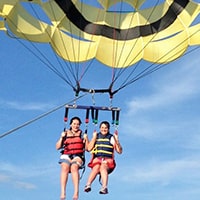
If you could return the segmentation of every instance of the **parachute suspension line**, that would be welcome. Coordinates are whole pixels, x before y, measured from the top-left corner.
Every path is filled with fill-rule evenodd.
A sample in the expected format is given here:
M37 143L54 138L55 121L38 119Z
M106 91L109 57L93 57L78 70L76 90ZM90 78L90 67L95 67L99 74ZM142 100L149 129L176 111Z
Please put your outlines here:
M169 64L170 63L165 63L167 64L161 64L157 65L152 69L148 71L145 73L144 72L144 76L150 75L149 74L154 72L163 67ZM181 44L185 42L188 38L184 40L176 46L169 52L168 52L159 59L162 59L171 52L175 50L180 46L181 46ZM184 56L190 53L200 47L197 47L189 51L182 56ZM181 53L183 49L181 49L177 52L177 55L180 51ZM191 35L191 37L197 33L195 31L195 33ZM171 55L173 56L169 57L169 59L173 57L175 55ZM152 64L151 66L152 66L156 64ZM200 31L199 29L197 32ZM167 59L166 62L168 61Z
M94 59L90 60L90 62L87 62L89 63L86 67L84 66L82 71L84 72L82 73L81 74L79 80L77 82L76 89L74 89L76 97L77 96L78 96L80 92L81 91L91 93L94 97L94 93L109 93L111 99L113 98L112 89L113 84L111 83L108 89L90 89L82 88L80 84L81 80L86 73L92 65L94 61ZM95 36L96 35L92 34L96 32L97 27L94 23L92 27L91 30L92 28L91 38L90 40L92 41ZM91 47L92 43L90 43L88 49L87 48L86 58L89 54L89 51ZM100 9L97 14L96 21L99 21L100 17ZM81 5L83 4L82 2ZM82 5L81 8L82 10ZM80 22L81 24L81 19ZM93 103L94 105L94 100ZM85 65L87 63L84 64Z
M72 87L73 87L73 86L69 80L66 80L66 79L53 65L45 55L39 49L34 43L34 42L31 41L27 38L26 33L25 35L22 31L21 33L26 40L29 41L29 42L33 48L34 49L39 53L35 53L29 46L24 43L17 37L7 31L8 32L6 32L8 36L14 39L15 39L30 52L39 60L47 67L59 77L63 80L69 85ZM9 19L13 26L19 29L10 17ZM35 13L37 12L34 12L37 16L39 16ZM33 7L31 6L33 10L34 11ZM41 25L42 27L42 24ZM8 28L7 29L8 31Z
M115 80L116 82L117 80L120 76L121 71L123 71L123 69L121 68L117 70L115 68L115 74L114 72L115 76L113 78L112 82L114 85ZM122 56L123 51L125 47L126 41L124 40L123 46L121 51L120 54L118 61L116 61L115 57L114 60L115 58L115 62L114 66L117 65L119 65L120 59ZM120 8L120 13L122 13L123 10L122 5L123 1L121 1ZM118 22L119 22L118 25L119 27L121 20L121 14L120 16ZM126 34L126 35L125 39L127 37L129 30L128 30ZM118 43L117 42L116 53L118 48ZM117 2L117 1L118 0L115 0L115 6ZM117 39L116 35L115 34L114 38ZM116 31L114 28L114 32L116 33ZM116 18L117 17L114 17L114 21ZM131 24L132 19L131 21L130 19L130 24ZM118 72L117 74L116 76L116 72ZM132 17L133 19L133 14ZM130 27L130 25L128 26ZM134 44L133 46L135 46ZM129 53L130 55L130 52ZM128 56L127 57L128 59Z
M152 64L146 68L141 72L135 76L130 80L130 78L138 67L141 61L137 63L125 80L118 89L117 89L112 93L115 93L127 86L131 84L139 79L144 77L145 76L146 76L163 67L164 67L162 63L162 67L161 64L157 65L159 67L154 67L152 70L152 66L155 66L155 62L154 64ZM158 33L153 36L155 37L152 37L150 41L145 45L141 51L155 38ZM167 53L156 61L157 62L162 59L166 56L167 56L169 52ZM186 39L178 45L176 47L175 46L173 50L180 46L184 41L188 39ZM149 19L152 14L153 14L154 10L153 8L152 11L150 15L149 14ZM157 1L156 5L158 5L158 2L160 1ZM126 70L124 69L123 69L122 73ZM138 52L138 56L139 54L140 53L142 52ZM174 56L172 55L169 59ZM195 34L194 32L193 36ZM148 23L148 18L147 21ZM182 51L181 49L180 52ZM166 63L165 66L167 65ZM155 9L155 6L154 7Z
M50 63L46 56L35 46L37 45L34 45L34 43L28 40L28 37L27 39L25 34L22 35L30 42L32 46L34 46L35 49L41 54L44 59L45 57L45 60L49 63ZM49 65L52 67L50 67L52 71L58 75L59 74L59 76L62 76L61 73L59 73L59 71L54 68L53 65ZM40 19L39 16L35 10L32 5L32 2L29 3L31 4L29 4L34 14L36 15L38 19ZM43 26L42 22L40 25ZM49 35L48 32L47 34Z
M76 84L77 85L73 87L73 89L75 92L75 96L78 96L80 91L87 92L88 89L82 89L80 85L80 83L82 79L85 75L86 73L92 65L94 59L90 60L86 65L86 63L82 64L81 71L80 68L80 63L75 61L74 66L75 64L74 69L69 61L71 67L69 68L71 69L70 72L73 76L75 80ZM74 58L75 60L79 60L79 58L81 54L80 49L81 51L81 31L77 32L79 33L78 37L79 39L79 43L77 51L78 53L76 57L75 50L75 46L73 38L73 34L71 37L71 41ZM86 58L88 57L90 48L92 44L93 43L90 43L88 49L87 48ZM73 29L72 24L72 23L69 23L71 33ZM83 2L81 2L81 5L80 10L83 10ZM81 18L78 23L81 23L79 24L80 26L82 22ZM98 19L100 15L100 10L97 17ZM94 31L97 29L95 28L97 27L93 26ZM92 34L92 38L94 37ZM57 3L59 3L58 1ZM63 43L64 45L64 42Z
M78 79L76 75L75 74L76 71L75 71L71 62L65 62L65 63L67 67L66 69L68 69L73 78L74 78L75 82L76 83ZM65 45L64 44L64 40L62 36L61 32L59 32L62 43L64 47L65 53L66 53L68 58L69 58L68 54L67 53L67 49ZM63 69L64 73L65 71L65 76L69 77L68 76L68 75L66 71L66 70ZM55 15L54 8L51 6L52 12L54 13L54 17ZM73 38L72 41L73 43ZM71 26L70 27L71 29ZM70 78L69 79L70 81Z
M86 73L92 65L92 64L94 60L93 58L88 64L84 63L83 65L82 63L82 68L81 73L80 70L80 63L76 62L75 67L75 71L74 69L76 76L76 88L74 88L75 94L77 96L78 96L79 92L84 90L85 93L86 91L86 89L82 89L80 85L80 83L82 79L85 75ZM79 36L78 34L79 39L78 52L78 59L75 56L75 46L73 40L73 38L71 37L74 55L75 60L77 59L78 61L81 53L80 51L81 45L81 31L79 31ZM90 48L92 44L93 43L90 43L88 49L87 48L86 59L89 54ZM81 12L83 9L83 2L81 2ZM99 11L97 16L97 20L98 19L100 15L100 11ZM79 19L80 27L83 20ZM70 22L70 29L72 33L72 26ZM96 28L94 25L93 27L94 33L96 29ZM91 41L94 36L93 34L91 39ZM80 72L80 74L78 73Z
M92 59L87 65L87 67L85 62L83 65L81 66L83 66L81 74L79 80L78 81L79 85L82 79L85 75L89 69L92 65L94 61L94 59ZM88 49L88 51L89 51L89 50Z
M114 95L117 92L113 92L112 88L115 82L116 82L120 75L119 75L122 70L122 68L118 69L115 68L115 66L119 64L120 60L121 55L122 57L123 50L126 42L125 40L118 60L115 59L117 59L117 55L116 55L118 51L118 42L116 41L117 37L116 33L116 29L114 29L113 32L113 39L114 37L113 44L113 54L112 71L112 78L110 86L110 92L111 90L110 98L110 102L112 106L112 99ZM116 13L118 12L114 12L114 16L113 14L114 20L113 18L114 23L114 27L119 27L121 20L121 15L119 15L118 24L117 26L116 17ZM121 1L120 8L120 12L121 14L123 9L122 6L122 2L124 1ZM117 6L117 2L119 1L115 0L115 7ZM118 10L116 9L115 9L116 11Z
M121 89L119 88L124 88L124 84L125 86L127 82L137 69L139 67L139 63L142 61L140 61L134 66L133 67L133 68L131 72L127 77L121 84L122 85L118 88L120 89L115 90L114 93L118 92ZM146 25L147 24L150 18L154 12L156 6L158 5L159 1L160 0L156 0L158 1L156 2L154 7L153 8L146 21ZM140 50L132 60L135 60L148 44L153 40L156 35L155 33L155 36ZM130 55L132 50L133 50L139 39L137 39L129 52L126 57L126 61L125 59L124 63L125 64ZM118 75L117 75L115 80L116 82L118 78L125 72L126 68L122 68L124 69L119 70ZM124 41L124 44L121 52L121 56L120 57L122 56L122 53L125 46L126 41ZM131 24L131 23L133 19L134 15L132 15L129 26L130 28ZM128 30L126 35L128 36L129 30ZM130 63L132 62L131 60ZM120 61L120 58L119 59Z
M117 69L113 69L115 70L112 82L112 85L114 85L114 84L119 78L125 69L121 68ZM119 65L120 60L123 55L123 53L125 46L127 42L128 41L124 40L122 48L119 54L119 57L117 61L115 58L115 65ZM122 0L120 6L120 13L124 12L123 11L123 0ZM120 14L118 22L118 27L120 24L121 20L121 16ZM133 14L129 23L129 28L131 25L131 23L133 19ZM118 92L117 91L117 90L116 90L112 92L112 96L113 95ZM117 55L118 49L118 44L117 42L116 53ZM129 30L128 30L126 34L126 35L125 39L128 36ZM126 60L123 62L125 63L129 56L130 52L129 53L127 56ZM135 41L135 45L134 43L133 48L135 47L136 43ZM116 0L115 4L117 2ZM117 36L113 37L116 38L116 37ZM115 31L116 33L116 30Z
M75 75L74 76L76 82L78 82L78 65L79 65L77 61L79 59L76 57L79 57L80 41L78 47L78 55L76 56L75 50L75 46L74 42L73 37L71 37L71 41L73 54L75 62L75 67L74 68L76 69L71 68L73 69L71 70L75 72L71 74ZM70 28L70 32L72 32L72 25L73 24L69 23ZM79 38L80 40L80 36L79 34Z
M71 62L68 62L69 66L69 70L75 81L76 84L78 81L78 77L77 73L78 75L78 70L77 68L78 62L76 62L75 63L73 66ZM73 38L71 35L70 39L71 38L72 49L74 57L75 62L76 60L77 60L75 52L75 47ZM65 44L64 41L63 37L61 37L62 36L60 32L60 38L62 39L62 41L65 51L65 52L67 55L69 61L69 57L67 53L67 47L63 44ZM69 24L70 32L72 32L72 26L70 22ZM52 6L52 10L54 9Z
M149 74L154 72L163 67L164 66L160 66L163 65L165 66L169 64L168 61L168 59L171 60L171 58L175 55L173 55L166 59L166 62L168 63L164 64L159 64L157 65L152 69L148 71L147 70L147 69L142 72L141 73L139 77L139 78L145 76L149 75ZM191 33L190 37L185 39L178 44L171 50L169 51L157 60L156 62L158 62L162 59L166 57L168 54L169 53L170 53L175 50L180 46L186 41L198 32L200 31L200 29L198 30L192 34ZM195 48L191 50L190 50L183 55L184 56L197 49L198 48L200 47L197 47ZM184 50L184 48L182 49L181 49L176 53L178 54ZM154 63L152 64L151 64L149 68L150 68L156 64ZM146 73L142 73L146 71L147 71Z
M78 79L79 65L77 68L78 62L77 62L73 66L71 62L65 62L65 64L66 68L64 68L60 61L56 55L57 54L53 54L56 56L57 61L60 65L60 67L62 71L65 76L62 77L66 77L68 81L66 81L73 89L74 91L78 90L76 88L78 84ZM64 44L64 40L62 36L61 32L59 32L60 38L64 47L66 55L68 56L66 57L69 57L67 53L67 50L65 45ZM73 42L73 38L71 37L72 48L74 53L73 52L75 60L77 59L75 54L75 46ZM55 14L54 9L52 5L53 4L49 4L51 5L51 10L54 15L55 18ZM72 82L72 78L75 80L76 86ZM67 70L71 73L70 74L72 77L68 77L70 76L68 75ZM38 17L37 12L34 13L37 15L37 16L39 19L39 15ZM70 30L72 30L71 26L71 22L70 25ZM62 53L59 50L60 49L56 49L59 51L58 52ZM55 46L55 44L52 40L52 44L54 44ZM51 38L48 32L47 33L49 36ZM70 81L70 85L69 83ZM76 96L78 96L77 94ZM79 37L80 39L80 36Z
M115 82L114 81L115 73L116 59L116 53L118 48L117 47L118 45L116 44L118 44L116 40L115 42L116 36L116 29L114 29L113 32L113 39L114 37L113 44L113 55L112 70L112 79L111 83ZM114 28L116 24L117 24L116 21L116 15L115 12L113 18L114 16ZM116 6L117 1L115 0L115 8ZM120 24L120 20L119 18L119 22ZM121 14L120 17L121 19Z
M81 49L80 50L81 47L81 31L77 32L80 34L78 35L79 39L78 52L77 58L78 56L78 61L81 53L80 51ZM79 77L79 69L80 67L78 63L77 62L76 71L76 75L77 79L76 79L79 83L80 84L81 79ZM81 3L81 12L83 9L83 3ZM79 21L79 26L81 23L81 18ZM70 27L71 29L71 26Z
M115 76L115 78L113 78L112 83L113 86L115 82L119 79L121 75L125 72L126 68L121 68L116 70L118 72ZM125 46L127 42L128 41L124 40L123 46L121 51L120 54L119 58L117 62L115 60L115 63L119 64L120 60L120 59L122 56L122 54L124 50ZM131 53L132 49L134 49L134 48L137 43L138 39L137 39L129 52L128 53L124 62L124 64L125 64ZM122 85L118 87L120 88L128 81L131 76L130 73L129 76L124 80L125 81L120 84ZM130 28L131 24L131 23L133 19L134 15L132 15L129 25ZM117 89L111 93L113 93L113 95L119 91L119 89ZM132 74L136 69L138 67L133 67ZM140 52L138 52L138 53L133 59L133 60L138 56ZM122 11L122 5L121 3L120 14ZM128 30L126 34L126 36L128 36L129 30ZM119 18L119 22L120 24L120 20ZM121 19L121 14L120 17Z
M86 67L86 63L84 63L84 66L82 68L82 72L81 72L79 80L78 79L79 85L81 81L84 76L89 69L91 67L94 60L93 58ZM88 48L87 50L86 57L88 57L90 48L91 48L92 43L90 43ZM99 10L97 17L97 21L100 15L100 11ZM83 9L83 1L81 4L81 12ZM93 26L93 32L95 32L96 28L97 27ZM81 38L81 30L79 33L79 37ZM94 36L92 33L91 41ZM81 27L81 18L79 21Z
M7 32L7 35L12 38L15 39L26 49L39 60L49 69L54 73L60 78L66 82L69 86L73 87L72 83L65 78L53 65L48 59L37 47L33 42L29 41L29 42L34 49L38 52L38 54L36 53L29 47L25 44L17 37L11 35L11 33ZM40 54L40 56L37 55Z
M68 67L65 69L69 70L67 71L63 68L62 68L65 73L65 76L68 77L69 80L71 80L71 78L70 79L67 72L69 71L71 73L69 74L73 76L72 77L75 81L75 83L76 83L78 79L76 75L76 71L78 70L74 70L77 68L73 66L71 62L65 62L65 65ZM59 32L60 38L62 42L64 49L65 52L68 58L69 61L69 56L67 52L67 47L65 45L64 40L62 36L61 32ZM73 54L76 61L75 55L74 48L74 46L73 39L71 36L71 43L73 48L72 49L74 53ZM56 18L55 11L54 12L54 8L51 3L51 10L54 15L55 19ZM70 27L70 30L72 30L71 25L71 23L69 23ZM59 49L56 50L61 53ZM74 85L73 87L71 88L75 89ZM73 85L75 84L71 84Z
M75 74L76 70L75 71L71 62L65 62L65 65L68 67L65 69L69 69L68 70L72 76L74 78L75 82L76 83L78 79L76 73ZM67 47L65 45L64 40L60 31L59 34L61 40L66 54L68 58L69 61L69 57L67 53L67 49L66 49ZM70 79L67 72L62 66L62 70L67 78L70 80L71 80L71 77ZM56 17L55 13L54 8L52 5L52 4L50 4L51 6L51 10L54 15L55 19ZM73 44L73 39L71 36L71 43ZM74 50L74 45L71 46L73 46L73 52ZM61 53L59 49L57 49L60 53ZM70 30L71 28L71 23L70 25ZM75 53L74 54L75 56Z
M31 124L36 121L37 121L42 118L43 118L52 113L62 108L67 104L71 104L75 99L71 100L68 102L60 105L40 115L36 117L29 121L28 121L21 125L8 131L3 133L0 135L0 139L6 136L11 134L20 129ZM80 99L87 95L88 94L85 94L81 95L82 96L76 98L76 100Z
M154 63L150 65L136 76L128 82L122 86L122 87L118 89L118 91L129 85L138 80L158 70L170 64L171 63L164 63L166 64L160 63L162 64L156 64ZM199 46L186 52L182 57L187 55L196 50L200 48ZM172 51L179 47L181 44L185 42L188 38L184 40L179 44L172 49ZM162 59L167 55L168 55L169 52L168 52L156 61L160 61L158 60ZM181 50L176 53L182 52L182 49L179 49ZM170 58L174 56L172 54L172 56L168 58L170 59ZM195 31L195 33L193 35L197 33ZM199 29L197 32L200 31ZM192 38L192 35L191 36ZM153 67L154 66L156 67Z

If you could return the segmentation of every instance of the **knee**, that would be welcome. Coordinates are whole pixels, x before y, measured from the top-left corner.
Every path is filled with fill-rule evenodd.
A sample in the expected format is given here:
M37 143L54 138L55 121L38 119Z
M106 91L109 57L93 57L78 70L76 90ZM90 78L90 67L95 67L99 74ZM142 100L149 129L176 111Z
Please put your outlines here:
M77 172L78 172L79 168L79 166L78 165L74 163L74 164L71 165L71 171L72 173Z
M106 163L102 163L100 167L100 171L107 171L108 169L108 167Z
M97 165L92 168L93 173L94 173L98 174L100 171L100 165Z
M61 169L62 171L67 173L68 171L69 173L69 165L66 164L65 166L65 164L61 166Z

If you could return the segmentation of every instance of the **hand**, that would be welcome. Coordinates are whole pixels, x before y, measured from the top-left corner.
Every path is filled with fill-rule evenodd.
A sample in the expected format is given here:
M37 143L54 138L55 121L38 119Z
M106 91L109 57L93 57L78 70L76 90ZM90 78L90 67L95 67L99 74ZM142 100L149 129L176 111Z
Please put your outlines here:
M114 136L115 141L119 142L117 141L119 141L118 133L119 132L115 131Z
M66 132L64 130L61 134L61 138L64 138L66 136Z
M97 131L94 131L93 134L93 138L96 138L97 136Z
M84 132L83 139L86 140L88 139L88 135L85 133Z

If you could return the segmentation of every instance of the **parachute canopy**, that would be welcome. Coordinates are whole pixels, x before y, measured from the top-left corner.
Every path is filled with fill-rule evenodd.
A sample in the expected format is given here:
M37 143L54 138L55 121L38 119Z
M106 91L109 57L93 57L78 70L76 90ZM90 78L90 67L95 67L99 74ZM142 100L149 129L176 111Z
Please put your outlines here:
M104 64L108 66L119 68L129 66L143 59L147 61L159 63L164 63L172 61L182 55L190 45L200 45L200 24L193 24L193 22L200 12L200 4L187 0L167 0L163 3L147 9L139 9L146 0L123 0L132 7L134 11L124 12L112 12L108 9L122 0L99 0L99 7L88 5L77 0L51 0L47 1L37 0L1 0L0 5L0 16L5 20L0 22L0 30L8 30L18 37L35 42L50 43L55 52L64 59L73 62L77 62L86 61L95 58ZM49 23L42 21L30 14L23 6L22 2L28 2L40 6L49 18L51 22Z
M81 91L86 92L108 92L111 96L123 88L141 78L161 68L161 65L169 63L183 55L189 46L200 45L200 4L189 0L85 0L0 0L0 30L4 31L10 36L17 39L19 41L30 42L32 47L39 43L50 44L54 52L59 61L56 65L51 62L49 58L39 59L43 62L69 85L70 85L77 94ZM81 88L80 82L87 72L93 79L92 84L99 82L93 76L99 74L97 72L88 73L91 64L95 59L104 65L111 67L111 83L109 82L108 89L94 89L93 85L88 89ZM147 67L139 65L140 61L148 61L151 65ZM40 48L38 48L39 55L43 57L47 52L41 53ZM66 66L60 65L60 60L65 62ZM101 77L106 81L104 73ZM103 68L104 72L108 69Z

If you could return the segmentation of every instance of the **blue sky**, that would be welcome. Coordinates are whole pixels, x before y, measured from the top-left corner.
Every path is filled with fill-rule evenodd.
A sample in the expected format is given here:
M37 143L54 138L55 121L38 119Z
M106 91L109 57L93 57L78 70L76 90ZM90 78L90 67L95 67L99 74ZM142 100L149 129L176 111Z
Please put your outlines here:
M199 85L200 79L200 48L170 64L158 71L136 82L116 95L113 101L113 105L121 107L122 111L120 117L119 135L124 151L122 155L116 155L117 167L110 177L109 184L109 194L105 196L98 195L100 187L97 179L94 183L90 194L82 192L90 171L87 167L80 184L80 200L102 199L149 200L189 200L198 200L200 195L200 113L200 89ZM57 163L60 154L55 148L55 144L64 126L63 119L64 107L43 118L0 139L0 189L1 197L5 200L28 200L43 199L52 200L59 199L60 186L59 180L60 167ZM74 95L70 88L58 77L53 73L44 67L42 63L29 52L16 40L11 39L0 31L0 64L1 68L0 77L1 82L0 87L0 135L60 105L73 99ZM109 105L108 95L95 95L96 105ZM91 94L80 99L77 103L84 104L92 103ZM67 192L70 200L73 193L73 186L70 178L68 183ZM70 116L78 115L84 118L84 111L70 110ZM105 119L110 120L110 116L108 112L100 114L99 120ZM104 73L104 68L95 63L95 72ZM89 130L89 137L91 137L94 126L90 123ZM86 157L88 163L91 157L87 152ZM98 85L103 84L104 80L99 80ZM89 78L86 83L90 84ZM82 129L86 128L83 123Z

